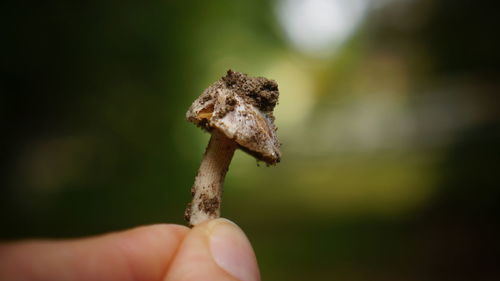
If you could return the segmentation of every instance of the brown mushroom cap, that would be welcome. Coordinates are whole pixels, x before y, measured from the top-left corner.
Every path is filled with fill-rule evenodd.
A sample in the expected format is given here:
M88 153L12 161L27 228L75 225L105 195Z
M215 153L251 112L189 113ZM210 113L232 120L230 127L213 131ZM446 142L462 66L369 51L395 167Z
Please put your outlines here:
M229 70L226 75L206 89L193 103L185 115L189 121L210 131L216 129L222 132L229 138L234 140L242 150L269 164L274 164L280 161L280 144L277 138L274 122L273 110L278 101L279 94L277 82L261 77L250 77L245 74Z

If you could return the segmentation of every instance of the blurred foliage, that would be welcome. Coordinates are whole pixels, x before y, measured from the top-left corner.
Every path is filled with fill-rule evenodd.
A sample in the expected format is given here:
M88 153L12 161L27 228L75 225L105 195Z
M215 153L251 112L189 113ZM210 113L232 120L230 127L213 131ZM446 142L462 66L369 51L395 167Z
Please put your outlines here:
M284 1L153 1L141 2L105 0L101 1L1 2L0 7L0 57L0 121L2 125L0 202L1 238L12 239L31 237L70 237L94 234L151 223L182 223L183 208L190 199L189 190L209 136L184 121L185 110L203 89L230 69L277 79L282 96L276 113L284 160L275 167L262 167L242 151L236 154L227 177L222 215L237 222L247 233L256 250L264 280L498 280L500 181L500 120L498 100L500 55L493 1L401 0L370 2L363 19L346 41L318 56L303 52L291 44L276 14Z

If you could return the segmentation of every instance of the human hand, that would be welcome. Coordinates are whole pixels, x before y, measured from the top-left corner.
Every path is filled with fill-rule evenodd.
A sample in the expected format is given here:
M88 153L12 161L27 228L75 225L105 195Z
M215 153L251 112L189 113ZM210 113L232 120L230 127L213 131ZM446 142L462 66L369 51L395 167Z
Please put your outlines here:
M145 281L197 281L224 280L259 281L260 275L255 256L251 246L243 231L233 223L225 219L216 219L198 225L191 229L178 225L152 225L90 238L59 241L26 241L0 244L0 280L26 280L49 281L56 280L92 281L96 280Z

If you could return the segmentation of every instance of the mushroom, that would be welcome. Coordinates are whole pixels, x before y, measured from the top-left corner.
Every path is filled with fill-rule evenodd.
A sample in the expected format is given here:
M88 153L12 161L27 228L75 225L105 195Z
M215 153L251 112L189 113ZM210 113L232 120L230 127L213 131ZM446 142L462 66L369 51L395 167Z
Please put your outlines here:
M220 217L220 210L223 182L235 149L239 148L253 156L258 160L263 161L269 165L274 165L280 161L280 144L277 138L274 122L273 110L278 101L279 94L277 82L261 77L250 77L242 73L228 70L226 75L206 89L193 103L186 113L187 120L211 133L211 138L207 147L191 190L192 202L188 204L184 215L190 225L196 225L207 220Z

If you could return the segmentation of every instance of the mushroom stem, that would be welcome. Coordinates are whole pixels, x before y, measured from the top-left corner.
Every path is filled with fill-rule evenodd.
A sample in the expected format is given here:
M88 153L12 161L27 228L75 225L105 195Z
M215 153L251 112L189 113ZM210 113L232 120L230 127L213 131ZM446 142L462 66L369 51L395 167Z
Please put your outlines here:
M190 225L195 225L211 219L220 217L220 206L224 179L235 150L237 146L235 142L227 137L216 129L214 129L211 138L204 155L193 186L191 192L193 197L192 202L188 204L185 213L185 217Z

